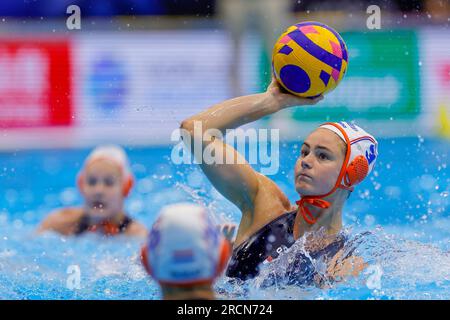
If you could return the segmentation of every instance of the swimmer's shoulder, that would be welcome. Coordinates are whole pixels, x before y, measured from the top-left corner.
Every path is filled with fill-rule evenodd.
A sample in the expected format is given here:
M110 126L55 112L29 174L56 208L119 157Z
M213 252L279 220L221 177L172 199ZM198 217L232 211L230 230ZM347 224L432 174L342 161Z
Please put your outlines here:
M132 236L141 237L143 238L147 236L147 230L144 225L140 223L135 220L133 220L126 229L125 234L128 235Z
M257 201L266 202L273 202L279 205L286 210L291 210L291 205L289 199L276 183L273 180L262 174L259 173L257 174L259 183L258 182L259 189L258 187Z
M266 225L280 216L294 209L291 204L288 198L275 182L269 178L263 175L258 173L258 191L254 201L254 207L248 212L243 214L236 239L235 245L238 245L246 239Z
M79 207L70 207L58 209L48 215L42 223L38 229L38 233L41 233L45 231L55 231L64 235L70 235L75 233L78 227L79 223L82 218L84 214L83 208Z
M292 207L288 198L276 183L271 179L261 174L258 174L259 185L257 194L255 198L252 216L254 216L255 221L254 222L259 225L265 224L275 219L285 213L292 210Z

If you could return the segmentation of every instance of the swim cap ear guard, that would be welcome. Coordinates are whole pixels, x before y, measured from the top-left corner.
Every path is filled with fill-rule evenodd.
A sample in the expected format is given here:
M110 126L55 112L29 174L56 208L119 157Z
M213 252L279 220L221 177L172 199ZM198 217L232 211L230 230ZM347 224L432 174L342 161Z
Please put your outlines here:
M324 128L332 131L338 135L345 143L347 147L346 154L339 175L335 184L331 191L323 195L311 196L305 196L296 202L306 222L313 225L317 220L305 205L307 203L314 206L325 209L330 207L330 202L321 199L335 192L339 188L346 190L353 191L355 186L365 179L373 169L378 153L378 143L374 137L366 132L355 124L342 121L343 122L328 122L323 124L318 128Z
M148 274L153 277L153 273L149 262L148 253L148 247L146 243L145 245L143 245L141 249L140 256L141 262L145 269Z
M129 175L125 180L123 184L123 196L126 197L128 196L130 192L134 185L134 179L132 175Z
M368 174L369 170L369 164L366 158L360 155L359 155L348 165L344 179L344 183L345 185L350 187L354 186L363 181Z

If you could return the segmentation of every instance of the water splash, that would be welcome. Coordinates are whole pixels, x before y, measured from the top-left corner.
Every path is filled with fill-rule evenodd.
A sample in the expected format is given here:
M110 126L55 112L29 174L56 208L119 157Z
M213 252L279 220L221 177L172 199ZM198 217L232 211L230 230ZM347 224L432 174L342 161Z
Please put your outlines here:
M361 257L366 264L366 269L356 277L350 277L338 282L328 281L327 260L322 257L313 259L305 247L305 238L299 239L288 252L280 255L276 260L262 268L259 276L245 284L245 291L242 283L223 283L231 290L237 290L240 286L240 293L236 298L255 299L450 299L450 253L434 245L405 239L397 235L388 234L381 227L373 230L358 233L354 233L348 228L341 233L348 238L343 248L344 256L348 253L352 252L354 256ZM307 257L310 261L315 270L317 282L292 285L291 280L292 266L299 253ZM303 277L305 272L298 272Z

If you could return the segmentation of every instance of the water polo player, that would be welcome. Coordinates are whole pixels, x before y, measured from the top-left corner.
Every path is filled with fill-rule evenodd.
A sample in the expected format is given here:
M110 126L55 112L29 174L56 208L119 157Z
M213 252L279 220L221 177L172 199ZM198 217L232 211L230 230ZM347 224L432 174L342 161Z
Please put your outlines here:
M363 180L373 168L377 155L377 141L361 128L351 123L342 122L322 124L306 138L301 148L301 153L295 165L295 187L301 199L293 206L280 188L269 178L255 171L235 149L211 133L206 129L219 129L224 136L226 129L233 129L289 107L303 105L312 105L322 100L322 96L312 99L301 98L282 92L277 82L273 80L266 92L228 100L218 104L182 122L181 128L191 135L191 139L185 139L185 143L201 141L203 149L207 148L215 150L217 158L224 158L232 155L235 164L208 164L202 160L200 167L217 190L238 207L242 215L229 266L227 272L228 276L245 280L256 276L262 263L272 260L307 232L325 230L327 240L307 240L305 246L328 256L330 263L336 262L336 257L341 257L341 262L334 266L330 264L329 274L339 276L357 273L363 266L362 259L353 256L342 257L342 242L339 236L342 226L342 209L354 186ZM203 132L194 129L195 121L201 121Z
M87 158L77 178L77 185L84 199L84 207L64 208L51 214L44 220L39 228L40 232L50 230L66 235L78 235L87 232L98 232L105 235L112 235L121 234L141 236L146 236L146 229L139 223L130 218L124 211L124 201L133 186L133 177L129 167L127 156L122 148L112 145L100 146L93 150Z
M148 240L141 251L141 258L146 270L160 285L164 299L171 300L194 299L215 299L213 287L215 279L223 273L231 253L231 245L228 239L221 233L219 228L213 223L211 217L204 207L187 203L180 203L167 206L162 209L157 220L150 231Z

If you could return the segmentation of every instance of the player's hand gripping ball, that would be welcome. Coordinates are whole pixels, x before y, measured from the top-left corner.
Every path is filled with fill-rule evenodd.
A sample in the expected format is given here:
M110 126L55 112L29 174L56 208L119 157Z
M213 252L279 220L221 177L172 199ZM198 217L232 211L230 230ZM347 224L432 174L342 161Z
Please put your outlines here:
M304 22L289 27L280 37L275 44L272 56L272 69L274 76L282 87L291 93L297 96L307 98L312 98L331 91L339 84L346 72L348 63L348 56L346 44L338 33L328 26L317 22Z

